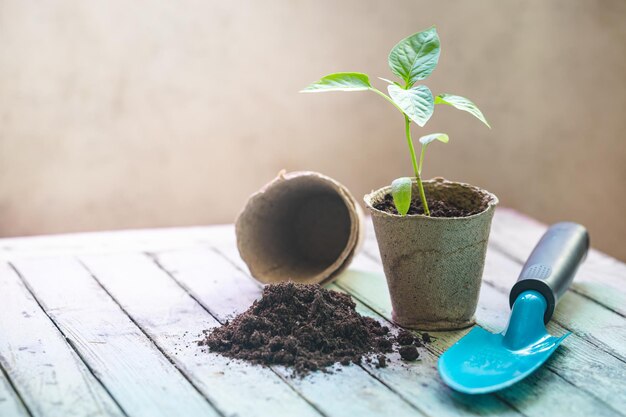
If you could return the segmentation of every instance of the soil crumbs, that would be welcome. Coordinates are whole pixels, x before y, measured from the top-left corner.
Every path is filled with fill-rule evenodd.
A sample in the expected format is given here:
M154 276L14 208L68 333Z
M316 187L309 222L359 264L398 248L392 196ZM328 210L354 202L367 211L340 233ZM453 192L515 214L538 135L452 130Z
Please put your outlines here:
M281 283L265 286L261 299L255 301L249 309L213 331L205 331L198 345L231 358L241 359L264 365L278 364L292 367L296 376L303 376L317 370L328 371L328 367L336 363L343 365L358 364L364 359L369 363L374 362L377 367L386 367L388 360L385 354L393 352L395 347L403 359L412 361L420 357L417 349L429 336L424 332L421 343L419 337L403 329L394 337L388 327L371 318L362 316L355 310L356 305L349 295L325 289L316 284Z
M479 209L475 210L459 207L449 202L445 201L431 199L427 197L427 203L430 211L431 217L467 217L483 211ZM374 208L393 214L398 214L391 194L386 194L383 201L374 204ZM420 199L413 199L409 208L408 215L422 215L424 212Z

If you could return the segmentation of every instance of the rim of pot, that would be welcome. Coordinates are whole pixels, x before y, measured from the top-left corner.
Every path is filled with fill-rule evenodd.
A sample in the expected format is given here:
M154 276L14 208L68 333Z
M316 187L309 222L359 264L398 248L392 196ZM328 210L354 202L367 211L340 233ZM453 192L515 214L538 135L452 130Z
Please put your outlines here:
M239 241L237 243L239 251L255 279L260 282L266 284L288 281L303 283L315 283L324 284L330 281L350 263L362 238L363 233L362 220L362 212L355 199L349 192L345 186L332 178L314 171L294 171L286 173L283 169L277 177L251 196L238 216L236 222L236 229L241 228L240 221L247 211L255 204L257 199L262 198L263 194L267 193L284 181L298 180L303 177L313 177L321 183L325 184L324 188L331 190L342 202L345 206L348 218L351 225L347 237L345 245L333 260L307 278L302 279L292 276L280 281L267 272L267 265L263 267L248 262L248 254Z
M391 193L391 184L373 191L365 195L363 199L368 209L374 214L402 218L422 218L431 221L457 221L475 218L494 208L499 202L498 196L486 190L468 183L447 180L441 177L436 177L431 179L422 181L423 184L450 184L463 187L483 196L487 199L485 208L479 212L468 216L458 217L439 217L427 216L423 214L408 214L403 216L378 209L374 207L375 202L386 195ZM417 183L416 179L412 179L413 184Z

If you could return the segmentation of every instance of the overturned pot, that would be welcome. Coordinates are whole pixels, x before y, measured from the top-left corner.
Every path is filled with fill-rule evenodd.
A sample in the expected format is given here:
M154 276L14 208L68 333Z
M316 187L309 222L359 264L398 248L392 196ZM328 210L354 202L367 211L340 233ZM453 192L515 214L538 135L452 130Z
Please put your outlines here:
M278 176L250 197L236 221L237 246L241 257L247 265L253 277L266 284L288 281L303 283L328 283L350 264L363 239L363 214L355 199L344 186L332 178L316 172L305 171L288 173L281 171Z
M364 200L371 213L377 240L388 285L393 310L392 317L397 324L408 328L430 330L447 330L464 328L473 324L480 288L491 223L498 199L495 195L472 185L437 178L423 182L426 195L430 198L447 202L474 213L466 217L430 217L422 215L400 216L374 208L392 191L389 185L365 196ZM412 196L420 195L414 182Z

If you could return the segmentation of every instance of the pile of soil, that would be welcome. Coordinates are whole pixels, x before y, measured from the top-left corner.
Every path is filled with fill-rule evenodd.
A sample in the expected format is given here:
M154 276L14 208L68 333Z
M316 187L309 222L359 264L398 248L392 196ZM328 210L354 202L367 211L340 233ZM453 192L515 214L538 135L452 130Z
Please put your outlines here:
M338 362L343 365L361 362L365 356L369 363L375 358L377 367L385 367L387 363L386 353L391 352L400 345L399 352L404 360L416 360L419 355L415 346L421 346L422 342L409 332L401 331L395 338L388 328L372 318L362 316L355 311L356 306L349 295L325 289L316 284L281 283L265 286L262 298L254 302L248 310L210 332L206 331L203 338L197 344L229 357L266 365L279 364L293 367L295 375L303 376L312 371L323 370ZM422 340L426 339L427 334L422 334Z
M456 206L450 202L440 200L432 199L427 196L426 200L429 208L431 217L465 217L480 213L483 210L479 207L475 209L470 209ZM383 200L374 204L374 208L393 214L398 214L391 194L386 194ZM409 208L408 215L418 215L425 214L420 199L413 199Z

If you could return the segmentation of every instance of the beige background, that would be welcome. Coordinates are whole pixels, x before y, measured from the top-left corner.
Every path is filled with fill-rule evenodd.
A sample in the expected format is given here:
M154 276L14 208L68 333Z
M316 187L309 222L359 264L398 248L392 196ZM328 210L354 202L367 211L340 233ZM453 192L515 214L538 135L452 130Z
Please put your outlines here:
M494 126L491 132L467 114L439 106L426 129L415 129L414 135L443 131L450 134L451 143L430 146L424 175L468 181L497 193L503 203L548 222L568 218L589 225L594 245L625 260L626 164L626 4L623 0L495 1L251 1L48 1L0 0L0 236L121 228L200 224L231 222L248 195L283 168L319 170L345 183L360 198L365 192L411 173L401 117L391 105L370 93L297 94L298 90L328 72L354 70L388 78L387 51L401 38L436 23L443 44L441 63L427 83L434 92L452 92L474 99Z

